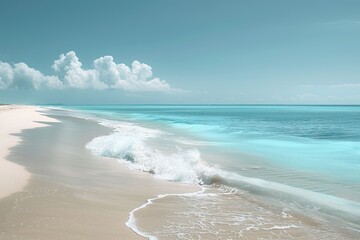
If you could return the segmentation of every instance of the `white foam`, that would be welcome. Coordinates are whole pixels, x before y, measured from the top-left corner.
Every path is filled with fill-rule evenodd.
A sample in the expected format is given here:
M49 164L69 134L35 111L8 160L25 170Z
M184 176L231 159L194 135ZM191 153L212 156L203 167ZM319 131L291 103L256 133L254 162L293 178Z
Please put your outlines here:
M263 228L263 230L284 230L292 228L299 228L299 227L295 225L291 225L281 226L275 225L275 226L267 228Z
M130 228L137 234L150 240L157 240L156 236L154 236L146 232L140 230L139 228L136 224L136 219L134 215L137 211L146 207L149 205L153 204L156 200L167 197L168 196L197 196L199 193L200 195L205 192L205 188L202 188L200 191L196 192L189 193L175 194L161 194L154 198L147 199L146 203L134 209L129 213L129 217L126 223L124 224Z
M147 140L154 138L160 138L168 133L158 130L142 127L132 123L113 121L101 121L102 125L115 128L115 133L105 136L97 137L87 144L85 147L92 151L95 155L114 158L130 162L130 167L143 171L154 173L156 177L173 181L178 181L190 183L202 183L202 176L210 169L205 162L201 160L200 152L195 148L184 148L178 147L176 152L165 153L147 144Z

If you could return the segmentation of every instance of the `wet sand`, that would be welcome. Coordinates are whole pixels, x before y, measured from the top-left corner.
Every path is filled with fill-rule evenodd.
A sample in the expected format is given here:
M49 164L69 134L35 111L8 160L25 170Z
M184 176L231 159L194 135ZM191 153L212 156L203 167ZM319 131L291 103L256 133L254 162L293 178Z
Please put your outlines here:
M202 193L177 195L169 196L154 200L152 204L136 212L135 216L138 220L137 227L143 231L156 236L159 240L202 239L210 240L229 239L242 239L246 240L263 239L297 239L301 240L316 239L332 240L345 239L358 239L359 233L352 230L342 227L336 219L322 219L317 215L313 215L308 212L301 212L282 206L276 205L252 195L247 192L220 186L212 185L214 186L207 186ZM152 214L156 212L156 217Z
M91 121L62 116L50 116L61 121L52 123L46 127L23 130L18 136L22 138L21 143L12 148L7 160L24 167L31 175L28 185L21 191L0 199L0 240L17 239L108 239L144 239L125 226L130 211L146 202L146 199L155 197L159 194L189 192L198 190L197 186L175 183L156 179L150 174L137 171L129 170L127 166L111 159L96 157L85 149L85 144L95 137L101 135L109 134L112 130L101 126Z
M26 185L30 177L30 173L22 166L12 162L7 159L10 152L10 148L15 146L20 143L21 139L19 136L15 136L14 134L19 133L25 129L47 126L39 122L53 122L57 120L42 115L38 112L39 108L31 106L4 105L0 105L0 199L18 191L21 191Z

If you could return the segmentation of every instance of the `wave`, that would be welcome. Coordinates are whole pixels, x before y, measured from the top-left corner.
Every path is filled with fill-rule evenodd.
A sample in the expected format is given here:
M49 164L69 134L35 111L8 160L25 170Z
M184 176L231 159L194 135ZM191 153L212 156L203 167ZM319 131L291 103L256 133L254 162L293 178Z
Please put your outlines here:
M212 169L201 159L199 151L195 148L188 148L186 149L178 147L176 152L169 153L165 153L148 145L147 141L151 139L160 138L168 133L157 130L142 127L132 123L113 121L102 121L101 125L115 128L115 132L110 135L97 137L87 144L86 148L90 150L94 154L100 156L114 158L126 161L131 168L151 173L153 173L156 177L173 181L177 181L189 183L204 184L202 176L207 176Z
M246 177L233 172L226 171L210 166L201 158L201 154L199 150L195 148L188 148L178 147L176 152L164 152L149 145L150 140L166 139L169 133L159 130L143 127L133 123L117 121L101 120L100 124L105 126L114 128L114 132L106 136L97 137L87 144L86 148L90 150L93 154L100 156L113 158L127 162L130 168L152 173L155 177L175 181L198 184L200 185L223 184L275 199L308 207L346 220L357 224L360 217L360 203L329 195L298 188L279 183L266 181L262 179Z

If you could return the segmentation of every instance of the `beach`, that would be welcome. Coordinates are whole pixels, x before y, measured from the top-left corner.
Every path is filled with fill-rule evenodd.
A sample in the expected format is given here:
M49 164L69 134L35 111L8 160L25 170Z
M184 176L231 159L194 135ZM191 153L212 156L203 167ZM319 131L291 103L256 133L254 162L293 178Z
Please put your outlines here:
M10 152L10 149L20 143L21 139L18 135L22 130L27 129L40 127L45 125L39 122L53 122L57 120L42 115L36 110L40 110L35 107L8 105L2 105L0 108L0 134L1 138L0 153L0 174L1 178L0 185L0 198L5 197L15 192L20 191L25 187L30 177L30 173L22 166L6 160L6 158Z
M356 239L359 234L357 222L358 206L354 202L283 184L264 180L269 174L267 163L257 155L229 152L222 144L221 148L197 135L179 128L179 118L176 118L176 127L145 119L142 115L132 118L125 114L115 115L126 109L138 113L147 109L154 111L158 106L135 107L131 106L83 106L80 110L7 105L1 110L1 139L6 139L6 144L2 146L6 153L0 166L8 166L0 180L5 187L1 188L0 211L0 240L17 239L122 239L310 239ZM211 132L209 126L203 127L193 121L189 127ZM202 112L201 119L206 119L205 110L198 111L192 107L183 107L187 111ZM215 163L233 166L231 171L217 168ZM179 107L171 106L170 110L181 114ZM240 175L255 172L257 178ZM279 176L296 176L291 172L285 174ZM277 177L275 170L271 169L273 175ZM348 197L356 197L356 192ZM338 212L344 212L340 218Z
M7 173L1 175L1 184L6 187L1 187L0 212L0 239L4 240L13 239L143 239L125 225L131 211L145 203L147 199L155 197L159 194L192 192L199 190L195 185L174 183L154 178L151 174L130 170L127 166L111 159L95 157L84 147L88 141L99 135L111 133L111 129L100 126L95 122L68 117L53 116L45 117L38 107L6 106L1 109L1 131L2 149L1 170Z

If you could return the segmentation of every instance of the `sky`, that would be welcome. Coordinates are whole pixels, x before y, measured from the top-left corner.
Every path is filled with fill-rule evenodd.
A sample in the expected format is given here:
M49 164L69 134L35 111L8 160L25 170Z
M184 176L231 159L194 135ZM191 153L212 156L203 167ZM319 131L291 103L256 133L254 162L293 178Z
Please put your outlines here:
M149 104L153 103L168 104L190 103L209 104L360 104L360 0L229 0L222 1L208 0L164 0L92 1L0 0L0 103L52 104Z

